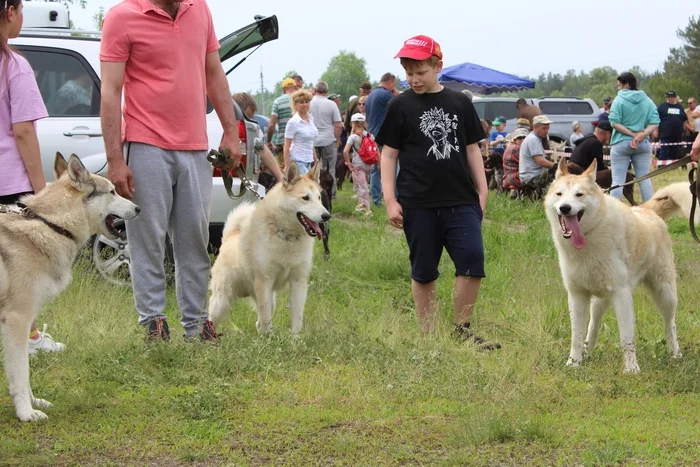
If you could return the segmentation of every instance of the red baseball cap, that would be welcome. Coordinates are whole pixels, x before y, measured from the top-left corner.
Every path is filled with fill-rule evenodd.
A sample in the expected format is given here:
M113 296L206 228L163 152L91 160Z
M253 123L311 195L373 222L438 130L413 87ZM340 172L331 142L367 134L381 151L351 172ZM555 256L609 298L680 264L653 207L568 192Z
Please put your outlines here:
M438 43L428 36L419 35L410 38L405 41L403 46L400 51L396 54L394 58L408 58L416 60L425 60L433 56L435 56L442 61L443 55L441 49Z

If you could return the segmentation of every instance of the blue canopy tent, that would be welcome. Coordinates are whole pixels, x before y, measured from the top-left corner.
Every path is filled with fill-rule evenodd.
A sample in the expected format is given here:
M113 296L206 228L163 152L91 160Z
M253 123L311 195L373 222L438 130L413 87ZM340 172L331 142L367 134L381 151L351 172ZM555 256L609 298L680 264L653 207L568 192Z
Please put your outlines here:
M438 75L440 83L447 87L458 90L468 89L473 92L485 95L500 92L508 92L526 89L535 87L535 82L524 79L517 76L505 73L478 65L469 62L444 68ZM407 87L407 81L401 81L400 86Z

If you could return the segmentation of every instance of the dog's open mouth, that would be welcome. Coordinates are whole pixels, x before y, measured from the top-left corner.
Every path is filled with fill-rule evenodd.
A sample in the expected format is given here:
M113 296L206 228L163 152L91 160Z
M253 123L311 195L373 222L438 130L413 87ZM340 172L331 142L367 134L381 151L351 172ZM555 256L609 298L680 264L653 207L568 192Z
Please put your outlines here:
M124 219L114 214L109 214L105 219L105 224L109 232L114 238L118 238L122 240L126 240L126 232L125 223Z
M310 219L302 213L298 212L297 217L299 221L304 228L306 232L309 236L316 236L320 241L322 238L322 231L318 223Z
M567 239L571 239L572 245L578 250L582 249L586 244L586 240L580 228L580 221L585 211L581 210L575 215L559 215L559 221L562 231L562 236Z

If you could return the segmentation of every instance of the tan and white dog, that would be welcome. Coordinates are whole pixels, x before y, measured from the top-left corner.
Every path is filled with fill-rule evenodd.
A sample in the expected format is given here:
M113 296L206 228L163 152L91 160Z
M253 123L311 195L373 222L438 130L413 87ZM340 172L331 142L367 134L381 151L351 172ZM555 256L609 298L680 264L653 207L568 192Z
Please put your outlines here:
M664 187L660 189L653 195L651 199L641 206L652 210L665 220L674 215L682 215L689 221L692 204L692 195L690 191L688 182L678 182ZM700 209L696 209L694 222L696 226L700 225Z
M112 183L105 178L90 174L77 156L72 155L68 162L57 152L54 168L57 181L34 195L21 199L26 206L21 212L0 212L0 327L4 356L4 364L17 417L22 421L35 421L47 418L41 410L52 406L49 402L34 397L29 382L28 339L31 323L45 304L59 294L70 283L74 262L80 250L92 235L101 234L115 239L121 234L114 221L136 218L140 207L116 194Z
M651 210L638 207L632 208L612 197L605 195L596 183L596 161L580 176L568 174L566 162L563 158L558 167L555 180L550 187L544 203L558 254L561 272L568 295L572 332L571 350L567 365L578 366L583 362L584 338L587 351L592 351L597 341L604 312L612 306L616 314L624 358L624 373L639 373L635 347L635 317L633 299L633 291L640 282L647 288L664 320L666 341L672 357L680 357L675 320L677 304L676 274L671 239L664 221Z
M291 331L295 335L301 331L312 260L314 237L323 238L319 223L328 221L330 214L321 203L320 168L316 163L308 174L301 175L293 162L285 172L283 180L272 188L263 200L255 204L245 203L235 208L229 215L224 228L220 252L212 269L210 288L212 294L209 306L209 317L216 326L229 312L233 301L238 298L252 297L256 304L258 317L256 327L260 333L270 333L276 302L276 292L289 285L290 295Z

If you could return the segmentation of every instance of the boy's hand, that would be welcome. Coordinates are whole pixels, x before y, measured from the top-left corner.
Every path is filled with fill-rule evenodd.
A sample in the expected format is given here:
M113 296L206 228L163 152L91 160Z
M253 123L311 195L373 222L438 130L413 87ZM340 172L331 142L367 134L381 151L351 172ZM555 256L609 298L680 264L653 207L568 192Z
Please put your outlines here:
M387 214L391 225L398 229L403 229L403 221L402 206L395 200L386 202Z

